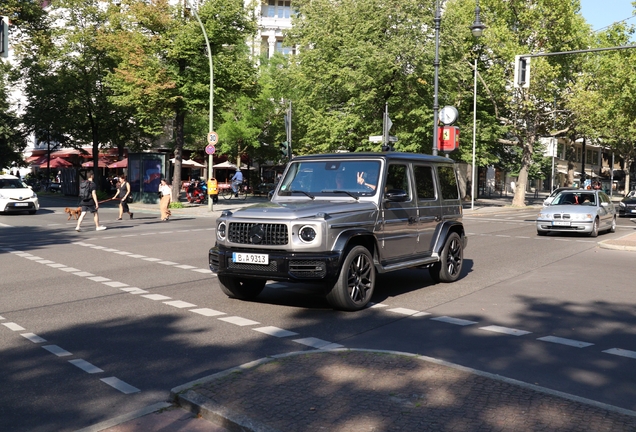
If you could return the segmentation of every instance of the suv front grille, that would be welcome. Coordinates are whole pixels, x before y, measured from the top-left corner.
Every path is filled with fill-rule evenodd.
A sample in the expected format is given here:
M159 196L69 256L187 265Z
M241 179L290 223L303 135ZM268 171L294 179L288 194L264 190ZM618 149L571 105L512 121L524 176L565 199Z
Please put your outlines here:
M246 223L232 222L229 224L228 237L229 241L233 243L242 244L273 245L278 246L288 244L288 234L287 225L283 224L251 223Z

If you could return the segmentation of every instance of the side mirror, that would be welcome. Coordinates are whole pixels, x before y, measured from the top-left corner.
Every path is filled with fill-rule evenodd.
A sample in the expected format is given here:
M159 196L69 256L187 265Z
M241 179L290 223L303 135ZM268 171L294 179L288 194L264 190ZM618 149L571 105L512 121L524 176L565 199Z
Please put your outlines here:
M405 190L397 189L390 189L385 193L385 197L388 201L393 202L403 202L407 201L409 197L407 192Z

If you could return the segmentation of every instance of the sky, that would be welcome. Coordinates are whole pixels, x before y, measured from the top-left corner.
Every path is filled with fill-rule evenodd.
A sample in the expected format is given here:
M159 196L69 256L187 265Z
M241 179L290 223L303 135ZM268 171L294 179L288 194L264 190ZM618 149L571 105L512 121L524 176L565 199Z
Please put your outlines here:
M625 23L636 25L636 17L631 18L634 8L631 4L633 0L580 0L581 6L581 13L595 31L599 30L615 22L630 18Z

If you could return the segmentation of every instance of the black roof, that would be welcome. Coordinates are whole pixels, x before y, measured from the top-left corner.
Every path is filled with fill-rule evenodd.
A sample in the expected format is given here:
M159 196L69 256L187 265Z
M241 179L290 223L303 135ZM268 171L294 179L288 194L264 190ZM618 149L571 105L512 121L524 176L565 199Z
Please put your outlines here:
M392 152L347 152L343 153L318 154L293 157L293 161L309 159L345 159L350 158L354 159L363 158L382 158L388 161L392 160L413 161L443 163L454 163L454 160L441 156L435 156L418 153Z

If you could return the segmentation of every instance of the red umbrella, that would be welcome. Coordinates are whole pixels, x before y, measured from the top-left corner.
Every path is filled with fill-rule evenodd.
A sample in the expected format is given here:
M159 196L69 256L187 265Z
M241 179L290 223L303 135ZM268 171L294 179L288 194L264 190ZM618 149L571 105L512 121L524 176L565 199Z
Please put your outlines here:
M99 159L98 162L98 167L101 168L106 168L110 162L108 160L104 159ZM82 163L82 167L85 168L92 168L93 166L93 162L92 160L84 163Z
M51 168L56 168L69 167L73 165L72 163L62 158L57 157L52 159L51 159L49 164L48 165ZM40 164L40 168L47 168L47 164L46 160L45 160Z
M109 165L108 164L108 168L114 168L112 169L119 168L127 168L128 162L128 158L124 158L124 159L117 161Z

